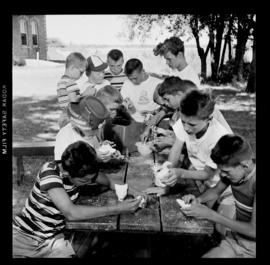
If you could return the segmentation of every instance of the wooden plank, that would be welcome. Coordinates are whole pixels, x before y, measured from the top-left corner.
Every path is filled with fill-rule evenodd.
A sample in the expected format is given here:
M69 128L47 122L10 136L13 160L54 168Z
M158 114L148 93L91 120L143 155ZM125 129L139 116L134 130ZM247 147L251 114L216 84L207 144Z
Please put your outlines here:
M82 221L66 221L66 227L67 229L71 229L84 230L84 229L91 230L109 231L116 230L117 228L117 215L111 215L113 216L109 216L94 218ZM113 205L118 203L118 201L114 191L110 190L108 191L103 193L99 195L91 197L87 196L81 197L80 198L77 204L87 205L92 206L108 206Z
M100 217L82 221L66 221L66 225L67 229L75 229L82 230L87 229L105 231L111 231L117 229L117 221L118 215L110 216ZM116 195L114 191L110 190L103 193L92 196L90 195L85 195L86 192L80 197L77 203L78 204L93 206L106 206L113 205L119 203ZM125 175L126 165L124 164L121 169L117 172L108 174L109 178L118 183L123 183ZM94 185L92 189L95 189ZM91 193L94 194L94 192ZM91 191L91 186L90 189Z
M55 142L53 141L50 141L46 142L14 142L12 152L13 156L26 156L53 155L54 153L54 148Z
M158 199L152 199L149 203L146 208L140 209L135 212L136 213L122 214L120 216L120 221L119 230L127 232L137 231L152 232L160 232L159 202ZM142 191L149 187L153 185L153 175L152 171L150 167L154 160L150 158L146 159L140 156L137 157L131 157L129 163L126 181L130 186L140 191Z
M191 217L187 217L181 212L180 207L176 201L177 198L181 198L183 194L172 194L160 197L161 219L163 232L191 234L212 234L214 229L212 222L205 220L196 219Z

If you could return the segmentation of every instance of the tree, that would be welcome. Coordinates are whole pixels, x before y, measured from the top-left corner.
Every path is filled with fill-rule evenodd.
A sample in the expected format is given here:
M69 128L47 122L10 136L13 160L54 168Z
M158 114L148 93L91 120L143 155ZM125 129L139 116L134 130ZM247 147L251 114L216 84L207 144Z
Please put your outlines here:
M201 61L201 75L202 79L206 79L207 65L206 61L209 51L211 51L212 59L211 68L212 66L212 78L217 79L222 40L225 27L225 21L229 15L217 14L200 15L196 14L192 15L134 15L128 16L128 21L127 25L130 39L134 38L136 35L144 39L151 33L152 26L156 23L164 27L175 35L180 37L185 34L195 38L197 51ZM200 42L200 38L203 32L208 32L209 40L205 50L203 49Z
M242 14L236 16L237 22L236 31L235 29L237 42L236 46L235 55L234 75L234 79L238 81L242 81L243 79L243 60L246 49L246 44L250 36L255 25L255 15L253 14Z
M247 93L254 93L256 90L256 31L254 28L253 35L253 46L252 61L251 63L249 76L247 85L246 90Z

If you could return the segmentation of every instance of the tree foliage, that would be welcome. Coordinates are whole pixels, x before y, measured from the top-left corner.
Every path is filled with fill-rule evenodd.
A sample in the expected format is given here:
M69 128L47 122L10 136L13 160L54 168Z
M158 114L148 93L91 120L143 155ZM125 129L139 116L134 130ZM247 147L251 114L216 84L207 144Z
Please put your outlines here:
M228 46L229 50L229 59L232 60L232 39L236 39L235 56L235 61L234 72L237 77L237 80L241 80L243 72L243 57L245 52L247 40L251 35L256 23L254 14L205 14L201 15L197 14L169 14L155 15L157 14L148 15L129 15L127 23L129 38L139 37L142 41L151 36L152 30L157 25L172 33L172 35L180 37L184 35L195 39L196 43L197 51L201 61L201 75L202 79L206 79L207 68L206 59L210 51L211 63L212 80L216 81L223 66L226 49ZM206 33L208 37L208 42L205 49L201 46L201 38L203 33ZM223 51L222 48L222 43L224 39Z

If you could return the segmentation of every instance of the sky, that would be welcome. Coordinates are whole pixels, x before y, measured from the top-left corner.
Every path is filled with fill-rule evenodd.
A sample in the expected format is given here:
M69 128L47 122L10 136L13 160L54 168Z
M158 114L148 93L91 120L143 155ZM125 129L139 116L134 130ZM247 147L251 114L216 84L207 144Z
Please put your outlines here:
M125 15L46 15L47 33L48 38L54 37L58 38L65 43L68 44L72 42L74 44L105 44L109 45L120 44L127 44L131 42L126 41L128 40L118 38L117 35L122 32L123 32L124 28L123 24ZM157 42L152 40L148 40L145 44L154 44ZM131 43L138 44L139 44L138 40Z

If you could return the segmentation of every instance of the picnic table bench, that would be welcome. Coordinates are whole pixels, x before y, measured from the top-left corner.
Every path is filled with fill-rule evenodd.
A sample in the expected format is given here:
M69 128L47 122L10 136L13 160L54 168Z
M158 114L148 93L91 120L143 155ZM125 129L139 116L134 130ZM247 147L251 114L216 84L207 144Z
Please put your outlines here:
M53 156L54 154L54 146L55 142L53 141L46 141L42 142L13 142L12 154L15 159L17 167L17 184L19 185L22 183L24 175L23 157L26 156Z

